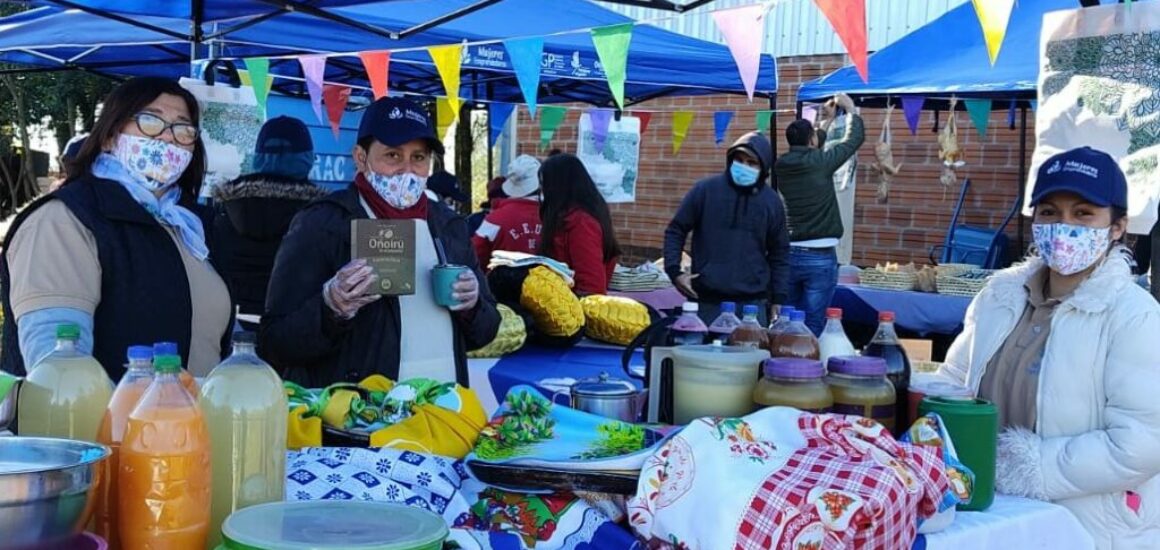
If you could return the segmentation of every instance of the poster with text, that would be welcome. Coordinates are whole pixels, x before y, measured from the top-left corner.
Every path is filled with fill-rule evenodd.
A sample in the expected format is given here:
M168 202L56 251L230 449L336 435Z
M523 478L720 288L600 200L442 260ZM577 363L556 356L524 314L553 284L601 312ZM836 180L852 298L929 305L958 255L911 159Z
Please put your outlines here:
M592 178L608 203L619 203L634 202L639 168L640 142L640 118L623 116L618 120L611 120L602 150L596 151L596 137L593 130L591 118L588 113L582 113L579 124L579 133L578 156L585 165Z
M1160 183L1160 67L1155 61L1160 56L1160 3L1137 2L1130 5L1114 4L1049 13L1044 16L1041 38L1038 109L1036 115L1037 145L1031 162L1024 204L1029 202L1039 167L1053 155L1076 147L1089 146L1104 151L1117 159L1128 180L1129 192L1129 233L1147 234L1156 221Z

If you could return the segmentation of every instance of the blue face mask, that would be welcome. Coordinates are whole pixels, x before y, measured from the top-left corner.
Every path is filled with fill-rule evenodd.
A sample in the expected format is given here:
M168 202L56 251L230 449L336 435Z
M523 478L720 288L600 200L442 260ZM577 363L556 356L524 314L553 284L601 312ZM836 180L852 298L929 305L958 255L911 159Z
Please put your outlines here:
M730 173L733 181L737 186L748 187L752 186L757 183L760 173L758 169L749 166L738 161L732 161L730 167Z

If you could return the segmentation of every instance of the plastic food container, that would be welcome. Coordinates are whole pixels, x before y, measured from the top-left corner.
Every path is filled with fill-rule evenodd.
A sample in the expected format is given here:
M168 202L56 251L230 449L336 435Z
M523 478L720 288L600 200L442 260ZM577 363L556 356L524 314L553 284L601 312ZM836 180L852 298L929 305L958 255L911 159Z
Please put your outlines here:
M826 380L832 392L834 401L833 412L837 414L856 415L873 419L892 431L895 425L895 411L896 398L894 386L886 377L887 366L884 359L876 357L842 356L831 358L828 363L829 374Z
M824 381L825 370L821 362L807 359L787 358L774 358L766 361L763 368L764 377L758 382L753 394L754 403L760 407L779 406L792 407L806 412L819 413L829 413L834 403L832 392Z
M223 542L218 550L439 550L450 533L444 521L439 515L424 510L399 504L356 501L296 501L270 503L242 509L229 516L222 526Z

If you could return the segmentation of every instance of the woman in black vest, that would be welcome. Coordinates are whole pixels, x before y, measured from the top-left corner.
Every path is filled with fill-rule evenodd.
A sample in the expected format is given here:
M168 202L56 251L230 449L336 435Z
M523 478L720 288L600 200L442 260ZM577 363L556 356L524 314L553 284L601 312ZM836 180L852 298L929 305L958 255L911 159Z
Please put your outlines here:
M22 374L53 349L55 327L62 322L81 326L80 349L91 352L115 381L121 377L126 349L133 345L175 340L185 363L195 375L205 375L221 358L230 333L232 308L227 287L211 264L206 233L208 217L195 201L205 172L205 148L200 138L198 105L194 97L175 82L160 78L137 78L123 84L106 97L101 115L69 169L70 176L60 189L33 203L16 218L6 238L0 268L5 319L2 364L5 371Z

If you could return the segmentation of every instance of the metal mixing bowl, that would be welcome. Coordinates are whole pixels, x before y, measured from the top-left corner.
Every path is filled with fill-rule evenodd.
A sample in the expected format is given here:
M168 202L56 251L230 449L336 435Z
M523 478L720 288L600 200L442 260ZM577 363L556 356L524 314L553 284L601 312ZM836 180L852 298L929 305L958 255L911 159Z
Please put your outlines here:
M61 540L81 533L90 519L97 500L97 490L103 481L102 463L111 453L107 447L92 443L60 439L21 437L0 437L0 545L0 549L19 548Z

